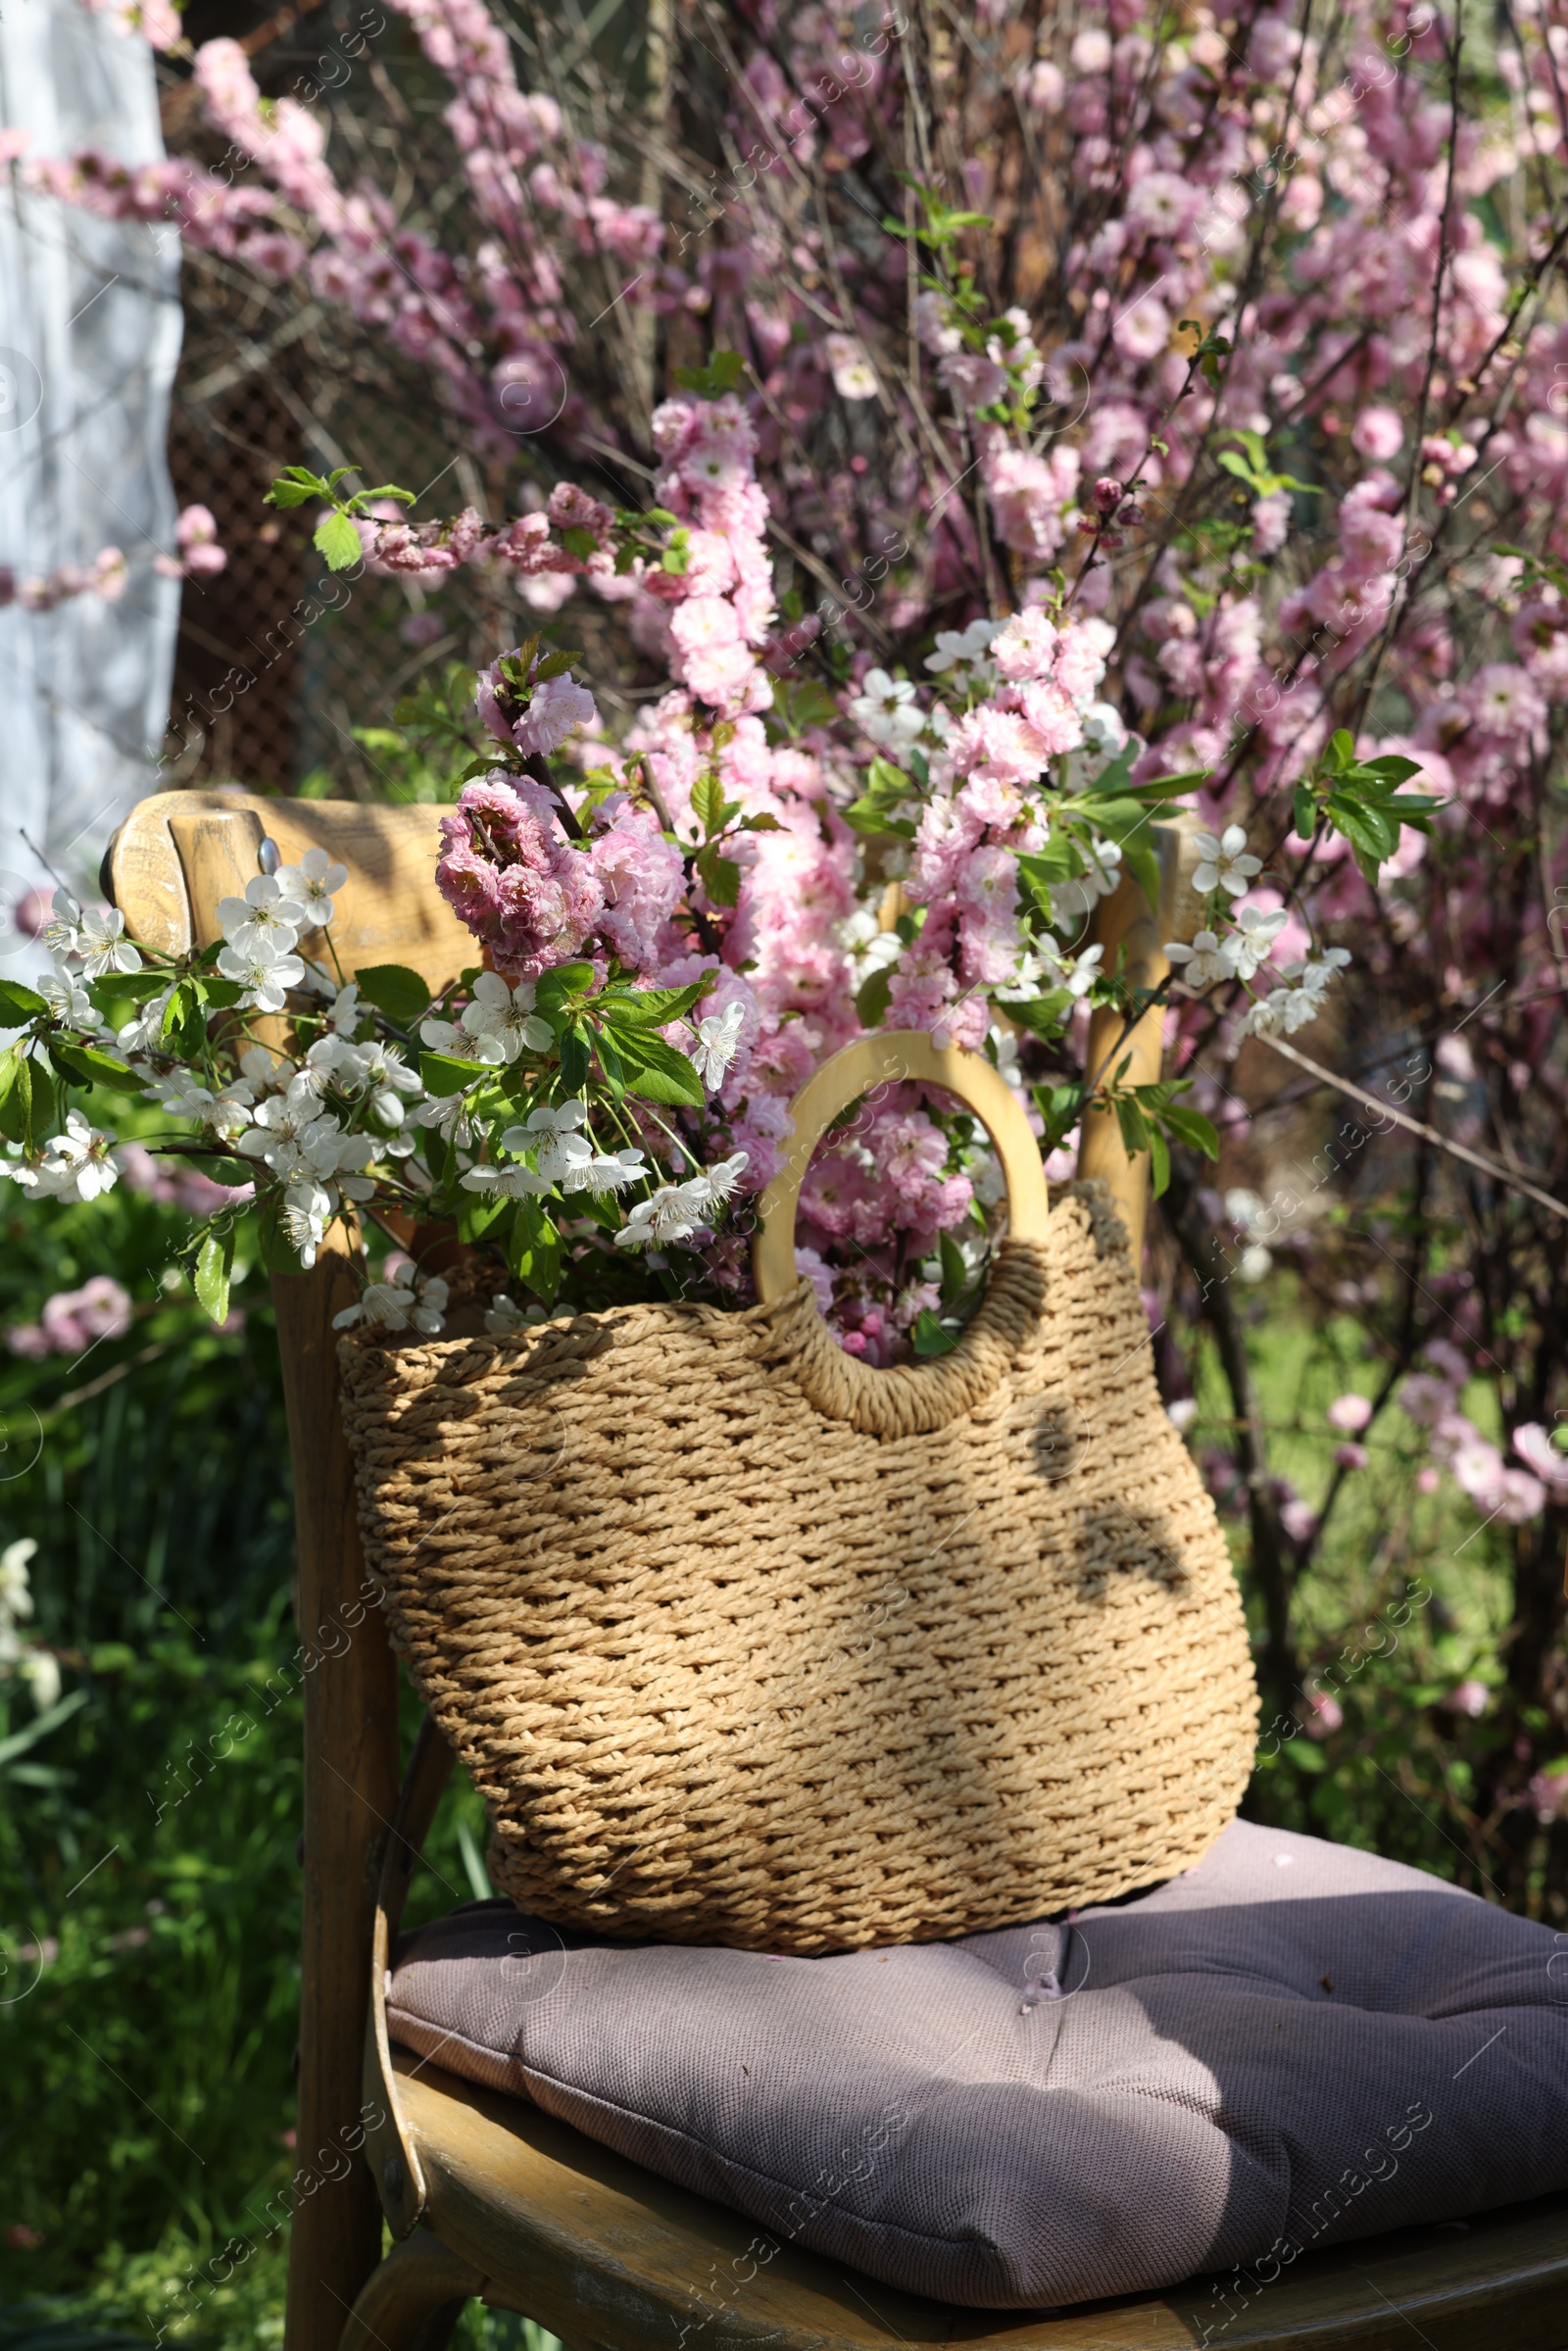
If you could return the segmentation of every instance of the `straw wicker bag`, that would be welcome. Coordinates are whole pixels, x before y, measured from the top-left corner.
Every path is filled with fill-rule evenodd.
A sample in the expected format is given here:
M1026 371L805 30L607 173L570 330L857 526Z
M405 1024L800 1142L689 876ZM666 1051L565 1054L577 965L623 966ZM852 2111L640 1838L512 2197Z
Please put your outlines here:
M986 1061L912 1033L864 1041L827 1062L795 1102L796 1150L760 1204L755 1309L642 1303L514 1334L397 1345L357 1333L339 1348L365 1537L397 1647L491 1813L491 1874L530 1913L611 1936L807 1953L971 1934L1125 1893L1195 1863L1234 1813L1255 1743L1255 1694L1238 1592L1214 1511L1155 1395L1142 1304L1120 1227L1100 1185L1069 1186L1050 1208L1037 1147L1014 1098ZM842 1352L793 1267L795 1197L824 1127L865 1092L909 1077L942 1086L979 1113L1008 1178L1009 1229L979 1310L951 1354L878 1371Z

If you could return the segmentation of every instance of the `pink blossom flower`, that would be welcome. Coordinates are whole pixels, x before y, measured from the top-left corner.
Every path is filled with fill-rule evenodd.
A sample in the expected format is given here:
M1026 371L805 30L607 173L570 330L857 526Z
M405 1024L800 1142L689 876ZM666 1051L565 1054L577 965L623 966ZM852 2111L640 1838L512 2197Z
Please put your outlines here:
M1326 1417L1331 1427L1348 1436L1353 1436L1366 1428L1372 1417L1372 1404L1370 1399L1353 1392L1348 1392L1336 1397L1327 1408Z
M1553 1502L1568 1500L1568 1454L1553 1445L1549 1433L1541 1424L1525 1423L1516 1428L1511 1439L1511 1447L1545 1489Z
M1042 678L1050 674L1058 631L1038 607L1030 607L1013 615L991 643L990 653L1000 674L1012 682Z
M1373 406L1361 412L1351 429L1350 437L1352 444L1361 455L1379 464L1386 464L1397 454L1403 443L1404 426L1396 411L1385 406Z

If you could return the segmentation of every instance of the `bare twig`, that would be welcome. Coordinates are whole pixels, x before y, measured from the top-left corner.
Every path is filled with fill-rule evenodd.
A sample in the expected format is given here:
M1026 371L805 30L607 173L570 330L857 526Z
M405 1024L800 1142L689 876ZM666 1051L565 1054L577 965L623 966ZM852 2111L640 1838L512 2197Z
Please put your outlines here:
M1568 1221L1568 1204L1559 1201L1496 1160L1447 1137L1333 1071L1278 1038L1263 1036L1257 1040L1328 1086L1394 1122L1447 1154L1458 1159L1527 1197L1556 1216Z

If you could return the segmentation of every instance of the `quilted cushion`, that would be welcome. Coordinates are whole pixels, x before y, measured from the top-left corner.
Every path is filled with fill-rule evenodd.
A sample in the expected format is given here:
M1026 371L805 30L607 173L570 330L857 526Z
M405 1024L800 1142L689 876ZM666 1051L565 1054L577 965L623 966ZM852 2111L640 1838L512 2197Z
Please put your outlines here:
M394 2037L456 2073L535 2103L650 2169L750 2215L768 2233L842 2259L879 2279L963 2305L1036 2309L1172 2283L1194 2273L1468 2213L1568 2185L1568 1945L1549 1931L1414 1870L1349 1849L1238 1821L1194 1869L1134 1900L960 1940L816 1958L782 1958L719 1948L612 1946L555 1931L500 1902L468 1906L401 1939L390 1985Z

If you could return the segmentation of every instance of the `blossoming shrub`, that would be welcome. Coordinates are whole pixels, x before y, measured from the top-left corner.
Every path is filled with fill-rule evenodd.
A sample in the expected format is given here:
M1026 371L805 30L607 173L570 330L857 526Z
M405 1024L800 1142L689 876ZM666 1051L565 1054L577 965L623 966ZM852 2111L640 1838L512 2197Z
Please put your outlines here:
M1279 1491L1239 1298L1271 1248L1325 1331L1349 1290L1380 1374L1374 1419L1343 1441L1375 1458L1385 1426L1423 1448L1410 1466L1508 1543L1515 1631L1476 1803L1510 1899L1541 1895L1534 1778L1568 1746L1555 1415L1567 1409L1559 1221L1488 1166L1565 1192L1560 745L1568 667L1560 29L1534 4L1492 25L1424 5L1144 14L1120 0L1060 16L996 4L948 28L907 13L749 6L678 42L675 74L647 76L654 119L474 0L406 0L361 39L409 89L439 77L463 206L364 176L373 141L327 136L376 84L267 103L237 43L205 43L192 72L228 158L126 172L98 155L23 159L23 178L119 216L168 219L274 288L279 320L310 292L351 350L384 349L490 475L486 504L440 524L298 471L323 548L430 597L466 563L550 635L538 662L589 646L569 684L523 667L491 690L509 814L490 855L470 801L448 874L514 992L505 1020L603 1030L599 993L710 985L677 1019L740 1019L720 1084L691 1024L661 1037L694 1071L704 1099L641 1108L600 1112L598 1043L579 1096L519 1046L505 1079L453 1085L479 1120L437 1179L495 1206L523 1288L553 1260L524 1242L541 1147L504 1138L581 1098L590 1159L642 1151L648 1201L746 1153L734 1200L763 1179L780 1101L833 1042L891 1019L978 1044L1015 1066L1050 1150L1116 1074L1083 1066L1084 1004L1115 998L1081 936L1088 907L1139 856L1152 803L1195 801L1207 903L1181 934L1168 1041L1185 1096L1116 1105L1171 1174L1151 1282L1213 1332L1230 1394L1213 1478L1248 1494L1248 1557L1270 1687L1301 1708L1292 1633L1331 1523L1367 1471L1348 1452L1311 1497ZM983 1233L985 1157L927 1102L911 1137L849 1140L810 1182L808 1265L846 1339L939 1342ZM1300 1076L1272 1052L1290 1045L1362 1089L1299 1178L1280 1147ZM732 1297L742 1235L667 1200L682 1271ZM1262 1225L1243 1233L1206 1194L1194 1110L1220 1129L1230 1189L1255 1192ZM374 1146L363 1165L296 1173L295 1186L392 1181L372 1114L339 1090L330 1117ZM1455 1403L1419 1417L1444 1343L1491 1387L1497 1425ZM637 1183L561 1253L608 1281ZM552 922L593 978L566 1008L528 963ZM1364 1122L1366 1094L1476 1151L1480 1167ZM897 1258L892 1208L934 1229L943 1287ZM68 1126L42 1181L93 1182L93 1138ZM1164 1340L1167 1393L1189 1401L1198 1347ZM1568 1833L1548 1843L1551 1899L1568 1899ZM474 995L428 1013L467 1034ZM576 694L612 713L596 738Z

